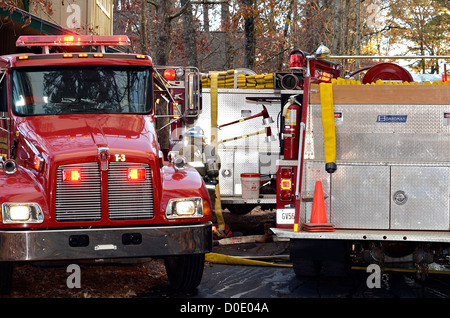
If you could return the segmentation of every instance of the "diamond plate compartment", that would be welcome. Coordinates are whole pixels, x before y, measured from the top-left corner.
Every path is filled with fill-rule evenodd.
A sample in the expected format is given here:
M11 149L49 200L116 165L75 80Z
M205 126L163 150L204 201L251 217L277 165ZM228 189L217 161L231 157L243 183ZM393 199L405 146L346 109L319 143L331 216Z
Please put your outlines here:
M393 166L391 169L391 229L398 229L423 230L449 230L450 224L449 225L450 172L450 167L431 167L409 166ZM396 202L395 194L404 194L403 200Z
M390 178L388 166L374 166L338 165L338 170L331 176L331 223L335 224L335 228L375 229L385 229L389 228L389 197L390 193L389 182Z
M336 126L337 160L349 161L372 162L380 161L402 163L448 162L450 157L450 125L447 125L444 119L444 114L450 112L450 105L335 105L335 112L342 113L341 123ZM324 160L323 137L323 132L320 105L310 105L305 145L309 158L317 160ZM390 116L404 119L405 121L385 120Z

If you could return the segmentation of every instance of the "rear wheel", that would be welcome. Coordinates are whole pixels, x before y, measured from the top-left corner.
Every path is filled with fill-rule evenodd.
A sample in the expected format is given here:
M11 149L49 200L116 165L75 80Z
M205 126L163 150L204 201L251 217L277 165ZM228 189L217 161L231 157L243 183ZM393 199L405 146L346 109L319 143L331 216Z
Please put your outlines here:
M9 294L10 294L12 290L13 272L13 267L14 267L12 262L0 262L0 294L4 295Z
M185 291L190 291L195 289L200 284L202 277L204 268L204 264L205 254L194 254L192 255L188 255L172 256L165 258L165 265L168 278L171 285L174 289Z

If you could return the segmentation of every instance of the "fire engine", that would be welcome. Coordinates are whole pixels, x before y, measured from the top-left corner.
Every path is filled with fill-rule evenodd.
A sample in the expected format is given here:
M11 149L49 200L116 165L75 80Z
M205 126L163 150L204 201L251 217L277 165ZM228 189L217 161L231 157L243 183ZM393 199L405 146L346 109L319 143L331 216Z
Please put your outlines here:
M178 118L194 118L201 110L199 100L201 89L198 71L181 68L177 74L179 98L170 94L170 81L175 79L168 69L166 80L156 69L149 56L109 50L113 46L126 46L131 43L126 36L93 36L69 35L65 36L20 36L15 44L23 49L41 47L43 52L13 54L0 57L1 137L0 149L2 156L0 176L1 183L0 246L0 289L3 294L11 291L13 266L15 262L110 260L118 259L163 258L169 281L175 289L194 289L201 281L204 265L204 256L212 247L211 205L209 193L201 176L182 156L173 155L169 158L162 153L155 127L155 109L162 98L175 101L179 104Z
M450 138L450 82L442 81L417 83L405 68L390 62L384 62L352 74L341 74L340 64L331 61L342 59L381 59L418 58L408 57L327 56L327 50L319 47L318 52L312 54L296 51L290 55L291 66L301 71L304 77L300 88L283 107L284 123L282 156L277 162L277 222L272 231L278 238L289 239L291 258L297 276L342 274L351 269L365 269L367 264L376 263L382 270L399 269L413 272L422 280L434 269L429 264L441 268L449 263L450 223ZM357 80L353 77L363 74L362 78ZM450 58L443 56L430 58Z

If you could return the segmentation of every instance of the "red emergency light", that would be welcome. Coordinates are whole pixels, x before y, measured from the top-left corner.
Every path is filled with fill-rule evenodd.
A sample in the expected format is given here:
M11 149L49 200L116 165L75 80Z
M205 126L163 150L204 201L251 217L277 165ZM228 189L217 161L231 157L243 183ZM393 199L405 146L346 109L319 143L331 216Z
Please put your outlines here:
M450 82L450 74L442 74L442 81L445 82Z
M130 45L131 43L127 35L123 35L37 35L33 36L20 36L16 42L16 46L20 47L43 46L119 46Z
M164 78L167 80L174 80L176 78L176 74L175 70L171 69L166 69L164 72Z
M302 51L298 50L294 50L290 53L289 58L289 65L291 69L300 69L306 67L306 59L305 55Z
M144 180L146 176L146 172L144 168L131 168L129 169L128 170L128 175L127 173L128 180L132 181L137 180Z

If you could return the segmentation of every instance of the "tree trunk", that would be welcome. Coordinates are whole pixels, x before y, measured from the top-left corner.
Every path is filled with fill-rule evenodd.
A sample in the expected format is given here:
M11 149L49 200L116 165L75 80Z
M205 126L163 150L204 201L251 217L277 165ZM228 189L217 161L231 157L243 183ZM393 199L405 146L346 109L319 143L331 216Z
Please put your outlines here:
M295 0L290 0L289 5L289 7L283 31L283 36L285 43L286 47L284 47L280 48L280 52L284 51L284 49L288 49L289 51L289 45L294 43L291 39L295 38L294 37L293 35L294 31L292 17L294 15L294 11L296 8L297 1ZM282 70L283 63L285 62L286 54L283 53L278 55L277 62L277 70ZM298 49L298 47L293 46L295 47L291 47L291 49L295 48Z
M336 55L339 54L340 38L340 29L341 25L340 20L341 0L334 0L334 35L332 43L332 53Z
M156 36L155 45L157 49L155 51L155 65L167 65L169 59L171 38L170 35L171 23L170 12L172 1L168 0L157 0L156 11L156 16L161 20L157 27L156 32Z
M209 33L210 29L209 24L209 8L208 4L203 4L203 23L204 27L203 27L205 32L208 33Z
M247 12L245 15L244 20L245 47L244 67L251 69L254 69L256 40L255 37L255 21L253 10L254 12L255 0L243 0L244 5Z
M361 20L361 11L360 13L361 7L361 0L356 0L356 30L355 39L356 55L361 55L361 49L360 38L361 30L360 26ZM355 71L359 69L360 67L360 60L356 58L355 63ZM359 79L359 72L356 76L356 79Z
M183 19L184 32L185 44L185 50L187 57L187 62L188 66L198 67L197 43L196 34L196 29L194 25L193 15L192 10L192 5L190 4L190 0L181 0L180 2L182 7L187 6L186 10L182 13Z
M148 41L147 22L147 18L146 20L147 14L147 2L146 0L142 0L141 7L141 20L140 24L141 34L140 41L141 53L145 55L148 55Z
M224 32L225 40L225 63L224 68L229 69L233 68L234 64L234 51L232 39L232 35L230 25L230 19L229 2L221 2L221 28Z

